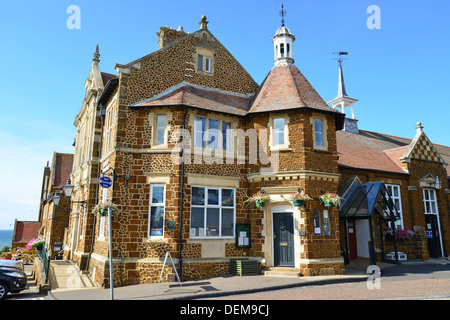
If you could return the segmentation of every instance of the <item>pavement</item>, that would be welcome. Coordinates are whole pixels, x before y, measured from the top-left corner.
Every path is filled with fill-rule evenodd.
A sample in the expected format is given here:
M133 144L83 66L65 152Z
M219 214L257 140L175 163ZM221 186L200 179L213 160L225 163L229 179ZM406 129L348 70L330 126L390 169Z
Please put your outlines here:
M120 287L113 287L113 300L187 300L204 299L273 290L277 290L305 286L312 286L363 281L367 281L370 274L367 273L368 261L353 261L346 268L345 275L334 275L307 277L290 277L259 275L245 276L226 275L204 279L183 282L180 284L176 282L132 285ZM86 275L84 275L85 279L76 280L75 276L83 274L75 271L77 267L68 261L58 261L58 265L52 261L54 275L59 274L58 285L52 284L52 289L47 293L52 300L111 300L111 290L94 287ZM409 261L406 263L429 264L450 264L449 260L443 259L432 259L425 261ZM377 262L382 274L385 268L396 268L397 264ZM53 283L56 277L49 277Z

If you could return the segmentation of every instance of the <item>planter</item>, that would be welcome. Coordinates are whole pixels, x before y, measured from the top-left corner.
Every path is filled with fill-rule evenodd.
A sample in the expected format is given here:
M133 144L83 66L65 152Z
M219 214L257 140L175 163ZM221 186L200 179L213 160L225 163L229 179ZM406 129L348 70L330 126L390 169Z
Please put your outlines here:
M324 206L327 207L334 207L334 204L330 202L324 202Z
M293 200L293 205L297 207L305 205L304 204L304 200Z
M256 201L255 204L257 208L261 208L265 207L265 202L262 202Z

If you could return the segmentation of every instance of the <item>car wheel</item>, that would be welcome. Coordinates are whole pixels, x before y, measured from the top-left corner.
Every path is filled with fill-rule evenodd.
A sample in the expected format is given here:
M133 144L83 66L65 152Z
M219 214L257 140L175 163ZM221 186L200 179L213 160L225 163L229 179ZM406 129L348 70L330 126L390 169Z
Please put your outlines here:
M5 284L1 283L0 284L0 300L2 300L6 298L8 292L8 288Z

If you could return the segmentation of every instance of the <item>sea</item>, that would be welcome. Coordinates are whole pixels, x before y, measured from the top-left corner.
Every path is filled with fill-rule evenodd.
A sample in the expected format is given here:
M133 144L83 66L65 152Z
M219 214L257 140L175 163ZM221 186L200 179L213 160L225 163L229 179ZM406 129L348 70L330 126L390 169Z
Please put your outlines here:
M0 230L0 251L5 245L9 246L12 246L12 240L13 230Z

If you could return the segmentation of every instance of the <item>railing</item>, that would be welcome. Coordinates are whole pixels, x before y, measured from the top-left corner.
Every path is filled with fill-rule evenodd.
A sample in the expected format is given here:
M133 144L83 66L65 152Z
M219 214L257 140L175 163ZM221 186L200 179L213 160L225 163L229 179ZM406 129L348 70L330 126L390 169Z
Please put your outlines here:
M43 270L45 275L45 283L48 283L49 268L50 260L49 255L49 251L46 245L47 244L43 244L41 248L35 248L37 249L36 253L37 257L39 257L41 261L43 266Z

